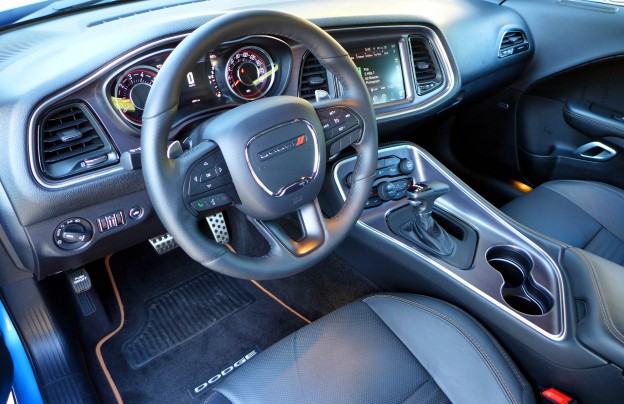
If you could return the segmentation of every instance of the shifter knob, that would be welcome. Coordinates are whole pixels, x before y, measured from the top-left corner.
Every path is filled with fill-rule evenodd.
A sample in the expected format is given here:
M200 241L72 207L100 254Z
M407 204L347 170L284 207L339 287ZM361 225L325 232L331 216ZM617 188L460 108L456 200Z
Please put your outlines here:
M448 185L439 181L424 181L412 185L407 189L406 194L408 201L421 215L425 214L429 214L432 212L435 200L449 192L450 188Z

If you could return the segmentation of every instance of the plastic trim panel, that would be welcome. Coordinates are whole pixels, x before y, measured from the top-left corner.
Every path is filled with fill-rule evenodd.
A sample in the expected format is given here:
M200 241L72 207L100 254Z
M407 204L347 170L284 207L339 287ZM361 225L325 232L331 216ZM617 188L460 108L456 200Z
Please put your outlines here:
M462 207L455 207L447 200L439 200L439 205L469 223L474 224L475 220L482 222L482 229L492 228L494 232L500 235L500 244L510 243L518 245L529 250L535 261L540 261L555 278L556 293L553 297L555 302L553 309L549 313L558 314L559 332L550 332L538 324L537 319L531 322L531 318L540 316L525 316L505 304L502 299L498 300L460 275L466 275L473 270L463 271L455 269L394 237L378 227L378 222L373 225L366 222L367 210L356 224L377 237L381 237L391 242L400 248L407 250L417 258L426 262L462 284L468 289L490 302L530 328L553 341L560 341L564 339L567 331L565 299L565 291L561 272L557 264L538 246L517 230L481 198L423 150L414 145L404 144L379 149L379 157L387 157L399 151L406 151L414 157L416 162L415 176L423 177L426 170L430 172L437 172L441 179L447 181L476 208L477 213L467 218ZM348 173L348 166L353 164L355 157L351 157L337 163L333 170L333 180L344 201L346 197L340 178ZM390 211L405 204L405 201L395 201L388 207L382 206L376 209L386 209L386 215ZM488 265L484 257L477 255L474 266ZM553 313L556 309L560 313ZM421 164L426 163L428 167Z

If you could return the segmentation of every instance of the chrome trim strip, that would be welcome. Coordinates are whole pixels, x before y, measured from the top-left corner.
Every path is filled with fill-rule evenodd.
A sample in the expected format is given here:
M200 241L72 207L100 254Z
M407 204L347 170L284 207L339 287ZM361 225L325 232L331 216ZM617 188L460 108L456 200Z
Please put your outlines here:
M153 48L173 42L182 40L190 34L186 33L166 37L143 45L106 64L92 74L63 90L50 96L37 106L30 116L28 130L28 155L30 170L37 183L45 189L58 189L89 181L124 171L120 165L116 165L64 180L52 181L45 179L38 170L36 158L36 128L37 122L43 111L62 98L99 79L106 75L113 76L136 61L145 58L140 54ZM382 121L421 111L443 101L459 83L459 77L455 77L450 61L443 45L436 33L428 27L419 25L387 25L389 26L357 27L334 29L327 29L326 32L342 32L358 30L372 30L411 29L425 31L429 39L433 42L435 51L444 74L447 85L443 87L441 93L425 102L416 106L398 111L377 115L377 120ZM403 68L413 73L413 64L408 60L405 64L403 58L408 55L402 55ZM284 42L276 38L266 35L255 35L268 37ZM234 40L225 44L237 43L241 40ZM120 68L121 63L129 62L124 66ZM411 83L405 83L414 85L413 78ZM162 52L156 50L154 54ZM404 34L401 38L407 38Z
M498 51L498 55L497 55L499 59L504 59L508 57L517 55L518 54L513 54L505 56L501 56L500 53L502 50L502 44L505 37L508 33L515 32L521 33L524 39L522 43L517 45L513 45L512 48L520 45L527 44L528 48L524 51L519 53L524 53L530 51L532 47L528 37L524 29L515 28L511 29L505 31L501 37L499 44Z
M304 181L310 182L316 178L318 174L320 166L320 151L319 147L318 136L312 124L308 120L298 118L275 126L264 131L252 137L247 143L245 149L245 156L248 168L257 184L266 192L271 196L276 197L280 197L288 193L289 189ZM264 135L273 130L298 122L302 122L306 125L312 136L315 154L313 170L311 176L303 177L291 183L284 186L275 192L271 191L259 178L254 170L250 160L249 147L254 140Z
M237 49L231 54L226 63L224 70L227 72L228 67L232 62L235 56L245 49L252 49L257 50L265 56L269 60L271 68L275 68L275 64L273 60L266 50L260 47L256 46L251 46L247 45ZM252 101L261 98L267 94L271 90L274 83L275 74L270 74L270 82L267 88L258 95L252 98L246 98L236 93L236 91L232 87L226 77L225 82L231 93L245 101Z
M121 63L132 59L139 55L143 52L157 46L170 42L183 39L189 34L180 34L155 41L137 48L121 57L110 62L86 78L78 82L64 90L53 95L40 104L34 111L29 119L28 138L28 154L30 170L38 184L47 189L58 189L110 175L125 170L119 165L114 166L65 180L52 182L46 179L41 176L37 166L36 155L36 130L37 122L43 111L62 98L74 92L96 80L102 77Z
M134 59L115 69L112 73L108 74L102 85L102 94L108 97L107 87L111 84L116 85L112 83L115 77L127 71L138 63L155 56L163 53L172 52L174 48L168 48L158 51L152 52L138 59ZM121 122L129 128L136 134L140 135L140 125L137 126L136 124L131 122L111 105L110 99L106 104L113 113L119 118ZM153 69L152 65L147 67ZM156 73L158 73L157 69Z
M421 25L391 25L387 26L361 27L355 27L336 29L329 29L326 31L330 33L339 32L345 32L363 30L374 30L411 29L421 31L399 36L406 41L408 54L407 62L404 57L402 53L402 70L411 72L412 78L409 82L405 82L406 86L411 85L415 91L415 74L413 62L410 62L411 58L411 52L408 37L415 34L422 34L432 43L432 47L438 59L444 78L444 85L439 89L427 95L436 94L422 103L396 111L384 113L376 113L377 121L380 122L415 113L431 107L437 104L444 102L454 89L461 84L461 78L455 76L451 62L445 49L439 37L431 28ZM414 103L418 100L419 95L414 95Z
M561 307L562 321L561 333L555 335L550 333L526 319L512 309L504 305L465 280L434 259L402 242L368 225L359 219L357 225L380 236L415 255L459 282L469 289L486 299L535 331L554 341L559 341L564 339L567 329L565 295L562 274L557 264L542 249L521 233L514 228L498 214L476 197L473 191L467 188L459 181L448 175L446 169L416 147L411 145L400 145L379 149L386 151L408 148L428 162L446 177L450 182L500 224L530 246L543 255L546 260L555 271L560 298L558 303ZM350 157L336 164L333 170L333 178L342 198L347 199L338 175L339 168L348 162L352 161L357 157Z

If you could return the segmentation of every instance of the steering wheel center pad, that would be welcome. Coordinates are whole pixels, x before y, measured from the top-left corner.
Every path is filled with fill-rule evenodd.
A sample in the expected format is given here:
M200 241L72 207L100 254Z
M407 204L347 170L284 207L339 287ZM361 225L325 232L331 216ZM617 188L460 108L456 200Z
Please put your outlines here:
M262 220L276 219L294 211L313 200L319 194L324 178L326 161L325 141L322 127L316 111L309 102L296 97L281 96L258 100L241 106L229 111L206 123L202 130L202 139L215 142L220 148L241 201L237 208L251 217Z

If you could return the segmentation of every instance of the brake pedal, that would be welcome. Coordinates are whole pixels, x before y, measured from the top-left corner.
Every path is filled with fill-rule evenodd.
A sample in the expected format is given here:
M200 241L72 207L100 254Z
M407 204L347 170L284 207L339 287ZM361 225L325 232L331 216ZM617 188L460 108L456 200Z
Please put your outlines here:
M166 233L148 240L157 253L161 255L179 247L177 243L171 235Z
M86 317L92 314L97 310L93 299L91 290L92 284L89 276L87 272L84 268L80 268L66 274L67 278L72 288L75 297L82 314Z
M217 213L207 217L206 220L216 242L223 244L228 243L230 239L228 230L226 225L224 216L222 212Z

